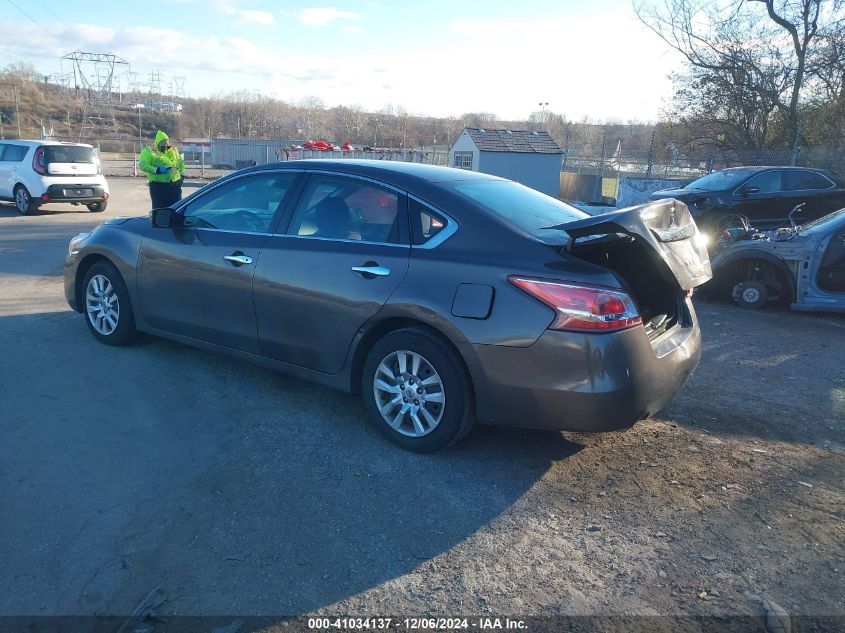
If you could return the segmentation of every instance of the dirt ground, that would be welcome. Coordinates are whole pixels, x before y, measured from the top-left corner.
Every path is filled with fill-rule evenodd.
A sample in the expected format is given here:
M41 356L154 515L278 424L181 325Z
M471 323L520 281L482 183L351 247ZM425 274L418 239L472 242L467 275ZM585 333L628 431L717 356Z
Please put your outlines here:
M620 434L585 435L477 427L465 441L445 453L426 456L403 453L369 428L359 401L330 390L166 341L149 339L127 350L98 345L63 301L61 269L67 238L105 218L58 207L24 219L6 204L0 207L0 513L0 588L0 615L128 614L153 587L162 587L161 615L425 614L440 615L762 615L761 597L768 597L794 616L845 616L845 317L777 311L746 312L730 305L697 301L705 339L701 365L685 389L656 417ZM145 213L148 199L140 180L112 179L113 196L107 216Z

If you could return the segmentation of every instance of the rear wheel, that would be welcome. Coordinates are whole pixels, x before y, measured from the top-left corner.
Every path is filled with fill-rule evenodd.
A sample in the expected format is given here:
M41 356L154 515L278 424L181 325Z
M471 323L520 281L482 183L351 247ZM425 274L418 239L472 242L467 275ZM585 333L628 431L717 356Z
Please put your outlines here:
M422 329L408 328L389 333L375 344L368 354L362 375L362 395L371 421L382 434L395 444L415 452L434 452L455 443L465 436L473 425L473 400L469 380L463 365L447 344L438 337Z
M118 270L109 262L101 261L92 265L85 275L83 284L84 292L83 310L88 327L97 340L108 345L121 346L133 343L137 338L138 334L136 329L129 295L124 282Z
M88 204L87 207L90 212L97 213L105 211L107 207L107 201L104 200L102 201Z
M15 204L19 213L23 215L29 215L35 212L37 205L33 203L31 196L27 189L22 185L17 185L14 191Z

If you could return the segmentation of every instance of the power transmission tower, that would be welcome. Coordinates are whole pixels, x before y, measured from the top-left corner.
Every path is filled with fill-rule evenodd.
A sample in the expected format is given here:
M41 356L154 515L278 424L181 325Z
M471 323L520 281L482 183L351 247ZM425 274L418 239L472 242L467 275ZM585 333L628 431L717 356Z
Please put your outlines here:
M75 51L60 58L72 62L76 89L83 88L84 107L79 136L80 141L89 137L98 128L106 128L116 139L118 132L112 94L115 83L115 66L126 65L128 68L128 62L117 56L109 53L91 53Z
M130 70L126 73L127 81L127 93L132 95L132 98L137 101L140 99L141 85L138 73Z
M149 92L153 95L162 95L161 78L161 74L159 70L155 70L150 72Z
M177 99L185 99L185 86L186 78L183 76L173 76L170 81L170 95Z

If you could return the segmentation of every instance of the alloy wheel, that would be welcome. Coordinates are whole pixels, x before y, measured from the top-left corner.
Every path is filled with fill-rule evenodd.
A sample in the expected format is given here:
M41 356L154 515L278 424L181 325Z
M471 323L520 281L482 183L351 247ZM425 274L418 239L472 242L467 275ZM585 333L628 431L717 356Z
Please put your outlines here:
M89 321L95 330L104 337L113 333L118 326L120 311L118 297L114 286L106 276L98 274L91 278L86 289L86 308Z
M19 186L15 193L15 199L17 210L23 214L28 213L31 202L31 198L27 190L23 187Z
M443 382L433 365L421 355L415 352L406 350L398 350L387 355L378 365L373 382L373 392L377 407L384 421L397 432L408 437L421 437L429 434L436 428L442 419L445 406L445 392Z

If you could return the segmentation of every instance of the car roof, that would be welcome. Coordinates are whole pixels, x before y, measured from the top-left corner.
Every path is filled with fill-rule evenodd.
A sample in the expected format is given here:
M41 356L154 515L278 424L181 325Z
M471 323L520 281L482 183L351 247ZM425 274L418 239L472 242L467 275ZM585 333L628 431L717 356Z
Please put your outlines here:
M460 169L400 161L352 159L335 160L326 159L300 160L271 163L251 168L257 172L282 168L335 172L374 178L397 185L475 180L503 180L500 178L478 172Z
M20 144L30 146L78 146L92 148L93 150L93 145L81 143L46 140L16 139L2 139L0 143Z
M717 171L731 172L734 171L745 171L749 173L756 173L773 169L789 171L811 171L823 173L828 173L828 170L813 167L793 166L742 166L725 168Z

